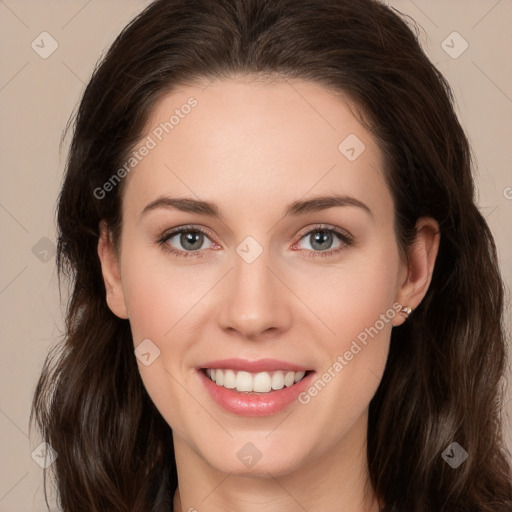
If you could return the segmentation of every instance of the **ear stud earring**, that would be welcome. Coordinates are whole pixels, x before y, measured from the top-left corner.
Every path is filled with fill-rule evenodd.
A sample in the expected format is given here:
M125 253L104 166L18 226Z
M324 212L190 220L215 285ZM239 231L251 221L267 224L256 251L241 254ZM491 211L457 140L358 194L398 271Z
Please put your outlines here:
M403 308L398 312L407 319L410 314L411 314L412 310L411 308L406 306L406 307Z

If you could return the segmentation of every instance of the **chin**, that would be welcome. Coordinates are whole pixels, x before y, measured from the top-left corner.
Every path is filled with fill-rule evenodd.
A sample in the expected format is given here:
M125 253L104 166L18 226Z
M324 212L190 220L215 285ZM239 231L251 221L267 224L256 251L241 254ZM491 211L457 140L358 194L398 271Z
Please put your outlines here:
M232 457L226 457L226 455L219 457L218 454L209 454L205 458L210 465L220 472L236 476L250 478L268 478L269 474L275 477L286 475L298 470L304 462L303 457L298 458L296 451L300 443L290 446L289 449L283 450L283 445L274 450L270 445L260 450L256 448L257 443L248 441L240 446L243 446L234 452Z

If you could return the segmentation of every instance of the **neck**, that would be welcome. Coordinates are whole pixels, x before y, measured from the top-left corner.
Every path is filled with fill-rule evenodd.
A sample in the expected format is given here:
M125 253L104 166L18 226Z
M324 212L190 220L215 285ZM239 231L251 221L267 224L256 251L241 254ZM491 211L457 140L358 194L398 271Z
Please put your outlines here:
M226 474L215 469L194 451L187 442L175 436L174 440L179 486L174 497L174 512L195 512L207 509L210 512L223 512L227 510L237 510L245 512L260 511L263 506L266 512L294 512L301 509L310 512L380 512L379 504L369 480L366 455L366 437L367 415L358 420L365 423L356 425L347 433L339 443L314 458L308 456L303 463L288 472L273 475L271 470L259 472L257 476L238 475L233 471Z

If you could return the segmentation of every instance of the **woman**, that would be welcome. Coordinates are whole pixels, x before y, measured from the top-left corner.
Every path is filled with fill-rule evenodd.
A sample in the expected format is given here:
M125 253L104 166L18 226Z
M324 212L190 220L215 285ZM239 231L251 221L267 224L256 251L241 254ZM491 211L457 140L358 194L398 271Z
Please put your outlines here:
M469 144L454 112L450 87L422 51L411 29L389 8L374 0L159 0L150 5L122 31L94 73L79 106L58 212L58 269L73 280L64 343L47 358L34 398L33 413L44 438L58 455L53 465L61 506L66 511L318 510L385 511L506 511L512 507L511 467L501 440L500 408L501 382L505 366L505 342L502 324L503 290L492 236L475 203Z

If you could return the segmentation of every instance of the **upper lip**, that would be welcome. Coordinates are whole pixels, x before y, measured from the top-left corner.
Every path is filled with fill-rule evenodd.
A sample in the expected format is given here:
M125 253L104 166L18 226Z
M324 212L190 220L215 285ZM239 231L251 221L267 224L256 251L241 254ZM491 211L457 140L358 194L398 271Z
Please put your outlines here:
M268 359L250 360L235 358L226 359L211 361L203 364L199 368L222 369L230 369L238 371L245 371L251 373L255 373L267 371L274 371L283 370L299 372L300 371L308 371L309 368L292 363L274 359Z

